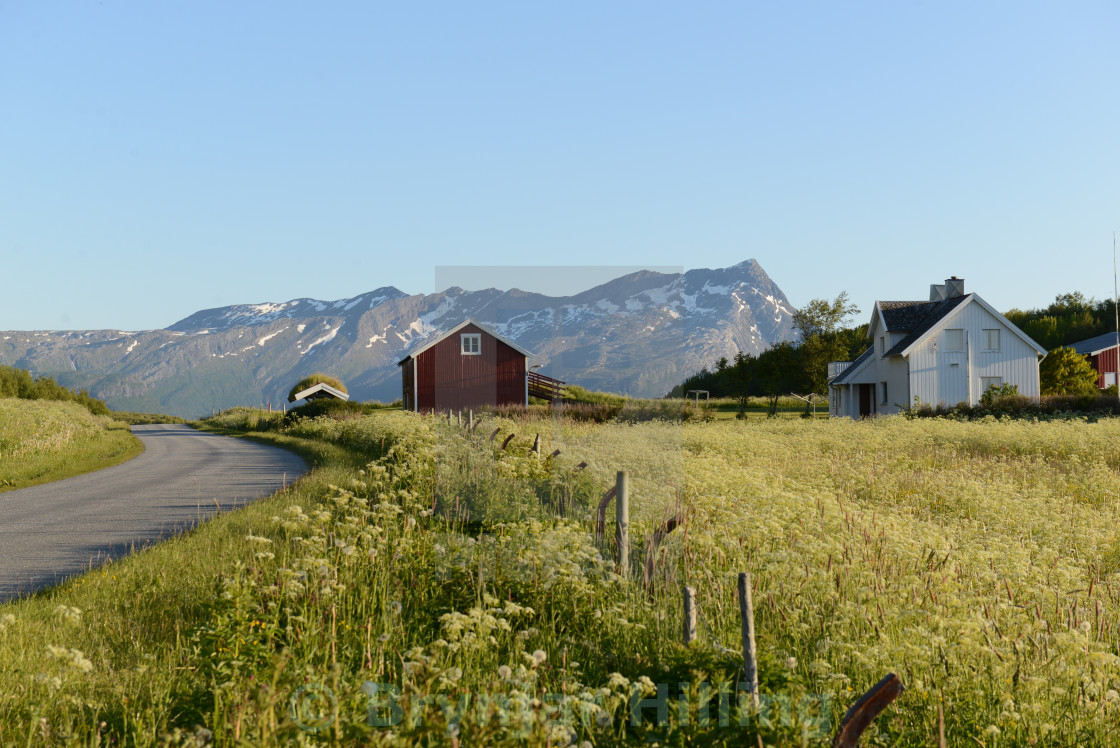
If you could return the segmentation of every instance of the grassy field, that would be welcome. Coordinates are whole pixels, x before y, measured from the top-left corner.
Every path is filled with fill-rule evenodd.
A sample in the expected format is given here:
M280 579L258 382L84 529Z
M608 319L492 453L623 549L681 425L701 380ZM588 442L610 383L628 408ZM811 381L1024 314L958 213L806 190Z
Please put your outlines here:
M207 523L190 533L35 597L0 607L0 744L198 744L475 745L827 745L843 710L886 672L897 672L908 689L865 735L864 745L936 746L940 709L949 745L1104 745L1117 743L1120 726L1120 453L1120 422L817 421L800 419L618 424L487 417L472 436L438 418L389 411L346 420L304 419L281 429L279 416L235 409L211 424L304 451L318 467L289 490ZM616 574L611 540L597 546L591 527L593 508L620 468L630 472L634 578ZM740 570L752 573L764 710L742 709L734 693L740 630L734 580ZM700 641L681 645L681 585L698 589ZM678 513L684 521L651 555L652 582L640 581L654 527ZM542 445L543 460L527 454L536 433Z
M4 398L0 400L0 492L7 491L69 477L123 462L142 451L142 445L130 432L126 425L107 416L94 416L81 404L48 400L31 400Z

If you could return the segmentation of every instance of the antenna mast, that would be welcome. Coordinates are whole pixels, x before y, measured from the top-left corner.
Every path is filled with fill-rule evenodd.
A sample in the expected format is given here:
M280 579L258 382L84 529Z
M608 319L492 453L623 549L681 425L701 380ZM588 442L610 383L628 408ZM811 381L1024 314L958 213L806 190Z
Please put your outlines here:
M1114 232L1114 309L1116 336L1116 352L1114 355L1116 366L1116 383L1118 390L1118 398L1120 398L1120 303L1120 291L1118 291L1117 274L1117 247L1116 232Z

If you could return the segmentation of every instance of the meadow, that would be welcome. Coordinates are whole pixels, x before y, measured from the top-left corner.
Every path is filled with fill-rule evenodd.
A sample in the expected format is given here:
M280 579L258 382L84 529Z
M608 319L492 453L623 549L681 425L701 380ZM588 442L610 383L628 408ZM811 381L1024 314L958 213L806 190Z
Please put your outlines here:
M389 411L336 420L233 410L207 426L302 450L318 467L289 490L40 595L0 607L0 744L226 745L319 744L356 745L826 745L846 707L887 672L897 673L907 689L865 734L863 745L936 745L941 714L948 745L1105 745L1117 742L1120 725L1120 646L1119 421L881 420L858 422L805 419L598 423L547 417L485 416L472 434L442 418ZM612 539L595 542L592 513L619 469L631 475L632 577L617 575ZM753 710L737 698L739 620L734 581L741 570L752 573L763 710ZM698 590L700 640L682 645L681 586ZM684 522L653 550L652 531L675 514ZM528 452L539 433L542 458Z
M142 451L142 445L130 432L125 424L105 415L93 415L84 404L54 400L32 400L0 397L0 492L60 479L121 463Z

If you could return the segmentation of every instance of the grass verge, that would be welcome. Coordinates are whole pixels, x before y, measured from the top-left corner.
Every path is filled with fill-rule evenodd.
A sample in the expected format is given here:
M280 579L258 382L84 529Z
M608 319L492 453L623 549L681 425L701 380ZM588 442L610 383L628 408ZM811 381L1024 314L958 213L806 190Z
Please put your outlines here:
M59 480L119 464L133 458L143 451L143 445L130 431L128 425L105 416L94 416L84 407L75 403L44 400L0 399L0 493Z

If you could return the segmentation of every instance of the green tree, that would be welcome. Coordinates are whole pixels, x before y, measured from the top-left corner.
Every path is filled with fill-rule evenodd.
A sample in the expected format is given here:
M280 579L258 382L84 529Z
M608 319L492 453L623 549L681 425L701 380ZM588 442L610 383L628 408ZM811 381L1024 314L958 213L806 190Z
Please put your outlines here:
M807 382L800 348L796 347L788 340L773 345L758 357L755 367L758 387L768 400L768 416L776 416L779 397L791 392L802 391Z
M732 393L739 405L739 417L745 417L745 410L748 399L755 391L758 359L748 353L740 352L734 358L734 363L730 368Z
M1067 347L1053 349L1042 361L1039 366L1041 394L1046 395L1057 395L1070 394L1074 395L1091 394L1098 392L1097 383L1098 374L1093 368L1086 357Z
M860 313L859 308L849 300L846 291L842 291L835 300L813 299L793 314L792 324L800 337L799 354L800 362L804 369L806 383L810 392L823 393L827 390L827 365L830 361L843 360L848 357L849 336L842 333L844 323L851 317Z
M1024 310L1014 309L1007 312L1007 318L1043 347L1050 350L1115 330L1115 306L1112 299L1097 301L1079 292L1058 294L1052 303L1045 308Z

